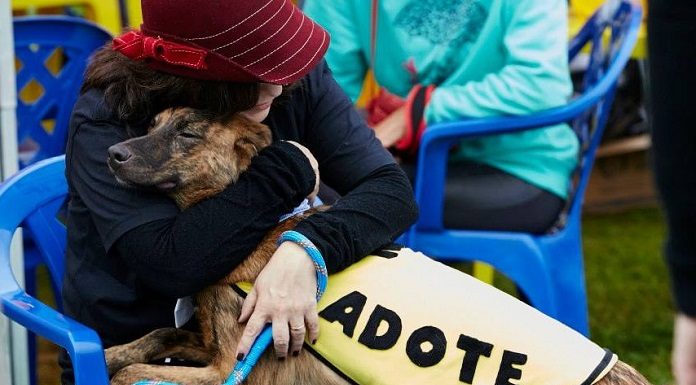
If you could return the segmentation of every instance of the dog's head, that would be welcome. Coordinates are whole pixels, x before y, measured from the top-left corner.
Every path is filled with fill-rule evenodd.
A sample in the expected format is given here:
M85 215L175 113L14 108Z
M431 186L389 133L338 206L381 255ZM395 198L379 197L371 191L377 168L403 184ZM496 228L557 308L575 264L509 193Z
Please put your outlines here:
M168 193L183 208L214 194L237 180L239 176L249 165L253 156L260 150L271 143L270 129L266 126L249 120L238 115L224 122L205 112L189 108L172 108L164 111L155 116L146 135L130 139L112 146L108 150L108 164L110 169L120 183L140 188L152 188Z

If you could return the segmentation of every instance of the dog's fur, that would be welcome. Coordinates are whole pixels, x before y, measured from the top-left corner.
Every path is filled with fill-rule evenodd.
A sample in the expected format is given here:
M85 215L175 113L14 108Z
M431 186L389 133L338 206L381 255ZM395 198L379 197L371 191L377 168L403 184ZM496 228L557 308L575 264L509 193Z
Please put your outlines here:
M181 208L185 208L225 188L229 183L233 183L249 165L253 156L271 141L269 128L237 116L227 123L220 122L198 111L187 108L165 110L156 117L148 134L113 146L109 151L109 166L119 181L133 186L155 188L167 192ZM112 384L131 384L140 380L172 381L182 385L218 385L224 382L235 364L235 350L244 326L236 322L241 310L242 300L229 285L241 281L253 281L275 250L275 243L281 232L290 229L307 216L302 215L284 221L267 235L256 250L222 281L205 289L196 295L197 308L196 315L201 326L201 334L175 329L159 329L131 343L106 349L106 357ZM295 357L281 361L275 358L270 348L261 359L247 380L247 384L305 384L347 384L344 380L304 349ZM630 366L620 361L596 385L648 385L646 379ZM205 367L184 367L151 365L146 362L163 357L176 357L203 363Z

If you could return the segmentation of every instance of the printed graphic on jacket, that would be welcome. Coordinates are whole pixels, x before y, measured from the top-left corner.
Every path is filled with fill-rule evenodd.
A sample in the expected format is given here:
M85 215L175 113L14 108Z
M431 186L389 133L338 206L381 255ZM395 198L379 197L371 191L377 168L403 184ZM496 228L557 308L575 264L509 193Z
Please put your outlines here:
M327 291L319 302L320 336L316 344L307 346L354 382L365 385L446 384L499 385L508 384L537 385L590 385L603 376L618 360L615 355L601 348L578 333L507 294L419 253L403 248L369 256L340 273L330 276Z
M438 46L441 53L428 74L416 80L423 83L439 85L461 64L457 58L465 54L478 38L485 22L488 17L488 11L479 0L415 0L406 5L397 15L395 19L395 26L413 37L421 37ZM415 63L416 67L420 63Z

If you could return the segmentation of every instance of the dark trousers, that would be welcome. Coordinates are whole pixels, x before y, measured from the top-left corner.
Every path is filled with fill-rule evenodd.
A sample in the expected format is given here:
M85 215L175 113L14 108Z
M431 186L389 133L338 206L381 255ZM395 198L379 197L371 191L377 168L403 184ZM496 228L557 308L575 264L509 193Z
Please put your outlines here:
M445 189L445 198L443 214L444 225L449 228L480 230L493 230L544 233L554 225L565 203L564 199L498 169L482 164L470 162L454 162L449 165ZM403 169L412 181L415 175L415 164L402 164Z
M696 226L696 2L692 0L651 0L649 4L648 25L651 126L652 133L653 162L657 185L664 207L669 231L666 246L666 255L672 278L673 290L678 309L688 314L696 315Z

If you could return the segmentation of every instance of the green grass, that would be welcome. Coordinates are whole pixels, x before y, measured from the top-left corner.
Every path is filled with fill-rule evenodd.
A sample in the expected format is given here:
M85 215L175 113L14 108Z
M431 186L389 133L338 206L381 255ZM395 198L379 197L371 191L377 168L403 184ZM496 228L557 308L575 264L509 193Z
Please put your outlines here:
M623 213L585 216L583 220L583 233L591 333L591 338L600 345L617 353L621 359L637 368L654 384L671 384L670 357L673 309L669 289L667 272L662 252L665 228L659 209L639 209Z

